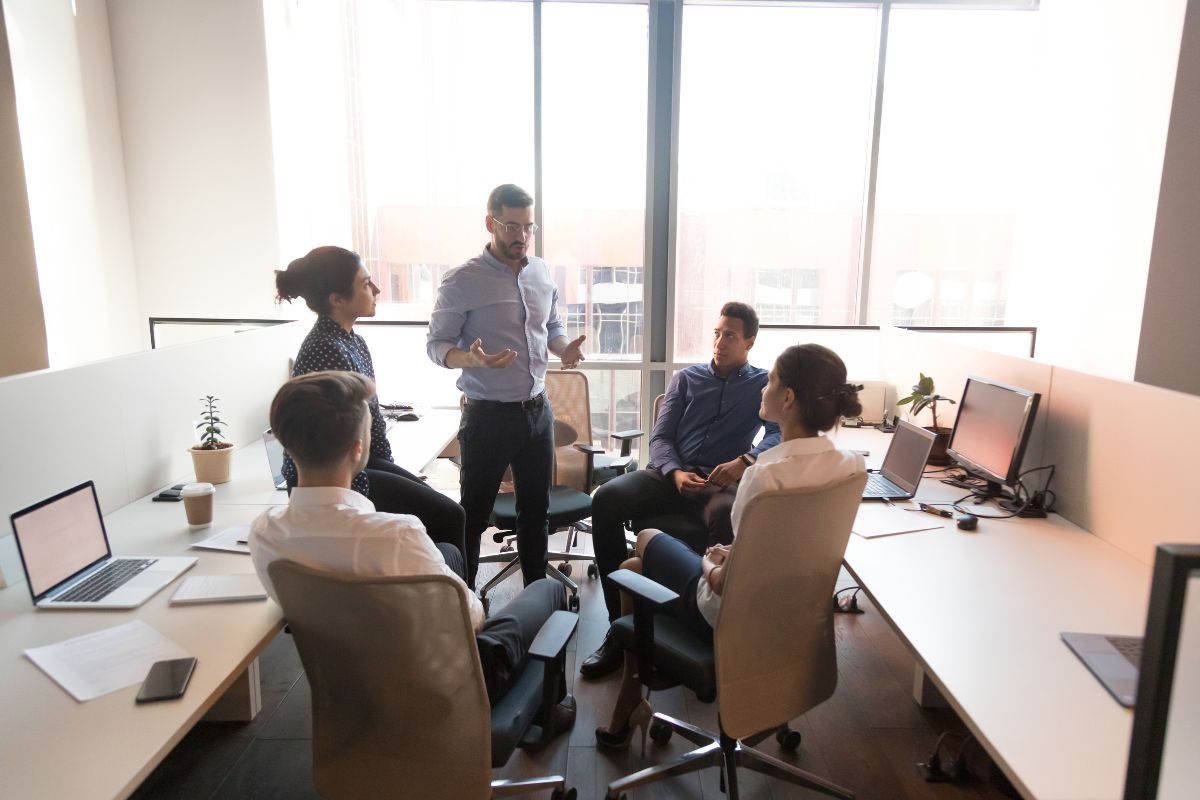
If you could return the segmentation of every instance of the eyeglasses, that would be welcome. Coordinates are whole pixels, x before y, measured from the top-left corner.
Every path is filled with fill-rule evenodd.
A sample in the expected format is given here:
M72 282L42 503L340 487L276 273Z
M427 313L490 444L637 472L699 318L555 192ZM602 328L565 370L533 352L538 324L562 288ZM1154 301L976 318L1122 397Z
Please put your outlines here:
M522 225L514 222L505 222L498 220L493 217L493 224L509 236L514 236L519 233L523 233L529 236L536 235L541 228L536 224L532 223Z

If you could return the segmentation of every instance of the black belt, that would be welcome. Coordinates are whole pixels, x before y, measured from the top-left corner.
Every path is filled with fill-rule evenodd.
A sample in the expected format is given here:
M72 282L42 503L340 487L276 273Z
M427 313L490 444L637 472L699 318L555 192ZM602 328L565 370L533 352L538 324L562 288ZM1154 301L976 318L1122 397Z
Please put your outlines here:
M467 406L475 406L485 408L494 408L498 409L511 408L518 408L525 410L540 408L545 403L545 393L543 392L534 397L520 401L498 401L467 398L465 402Z

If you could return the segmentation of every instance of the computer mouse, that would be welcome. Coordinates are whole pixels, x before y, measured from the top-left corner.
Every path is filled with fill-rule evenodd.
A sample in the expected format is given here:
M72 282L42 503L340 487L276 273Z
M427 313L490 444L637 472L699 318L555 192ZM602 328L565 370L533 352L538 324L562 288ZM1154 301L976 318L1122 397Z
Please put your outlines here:
M969 531L976 530L978 525L978 517L971 514L961 514L957 519L957 526L959 529Z
M419 414L410 410L395 415L394 418L399 421L415 421L419 419Z

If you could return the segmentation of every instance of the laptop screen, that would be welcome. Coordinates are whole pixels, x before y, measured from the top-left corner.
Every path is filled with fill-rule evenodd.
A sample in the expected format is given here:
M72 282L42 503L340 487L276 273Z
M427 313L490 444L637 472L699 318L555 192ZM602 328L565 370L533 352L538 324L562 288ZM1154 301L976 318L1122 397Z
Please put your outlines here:
M910 423L900 419L880 472L883 476L910 493L915 490L921 479L931 446L930 441L933 437Z
M283 471L285 452L284 448L271 431L267 430L262 435L265 448L274 483L277 487L284 482Z
M31 592L36 602L49 590L110 555L93 484L90 481L12 515L12 525Z

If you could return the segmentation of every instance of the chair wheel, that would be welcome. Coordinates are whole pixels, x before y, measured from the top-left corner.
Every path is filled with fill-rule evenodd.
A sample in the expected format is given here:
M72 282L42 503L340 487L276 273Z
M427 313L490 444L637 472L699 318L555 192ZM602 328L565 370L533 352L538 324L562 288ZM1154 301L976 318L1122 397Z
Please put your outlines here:
M598 579L599 575L598 568L594 563L590 563L587 568L587 575L589 579Z
M510 544L505 544L500 547L500 552L514 552L514 547Z
M573 787L572 787L565 790L561 788L554 789L551 796L551 800L576 800L577 796L577 790Z
M659 745L666 745L672 737L673 733L673 728L668 724L658 721L651 722L651 724L648 732L652 740Z
M565 576L569 577L572 573L573 567L570 562L564 561L559 564L558 567L559 571Z
M498 531L492 535L493 541L497 543L503 543L506 537L506 533L503 531Z
M574 612L578 612L580 605L578 594L571 594L568 599L567 605L569 610Z
M800 732L785 726L776 731L775 736L776 740L783 749L792 752L797 751L802 741L802 736Z

